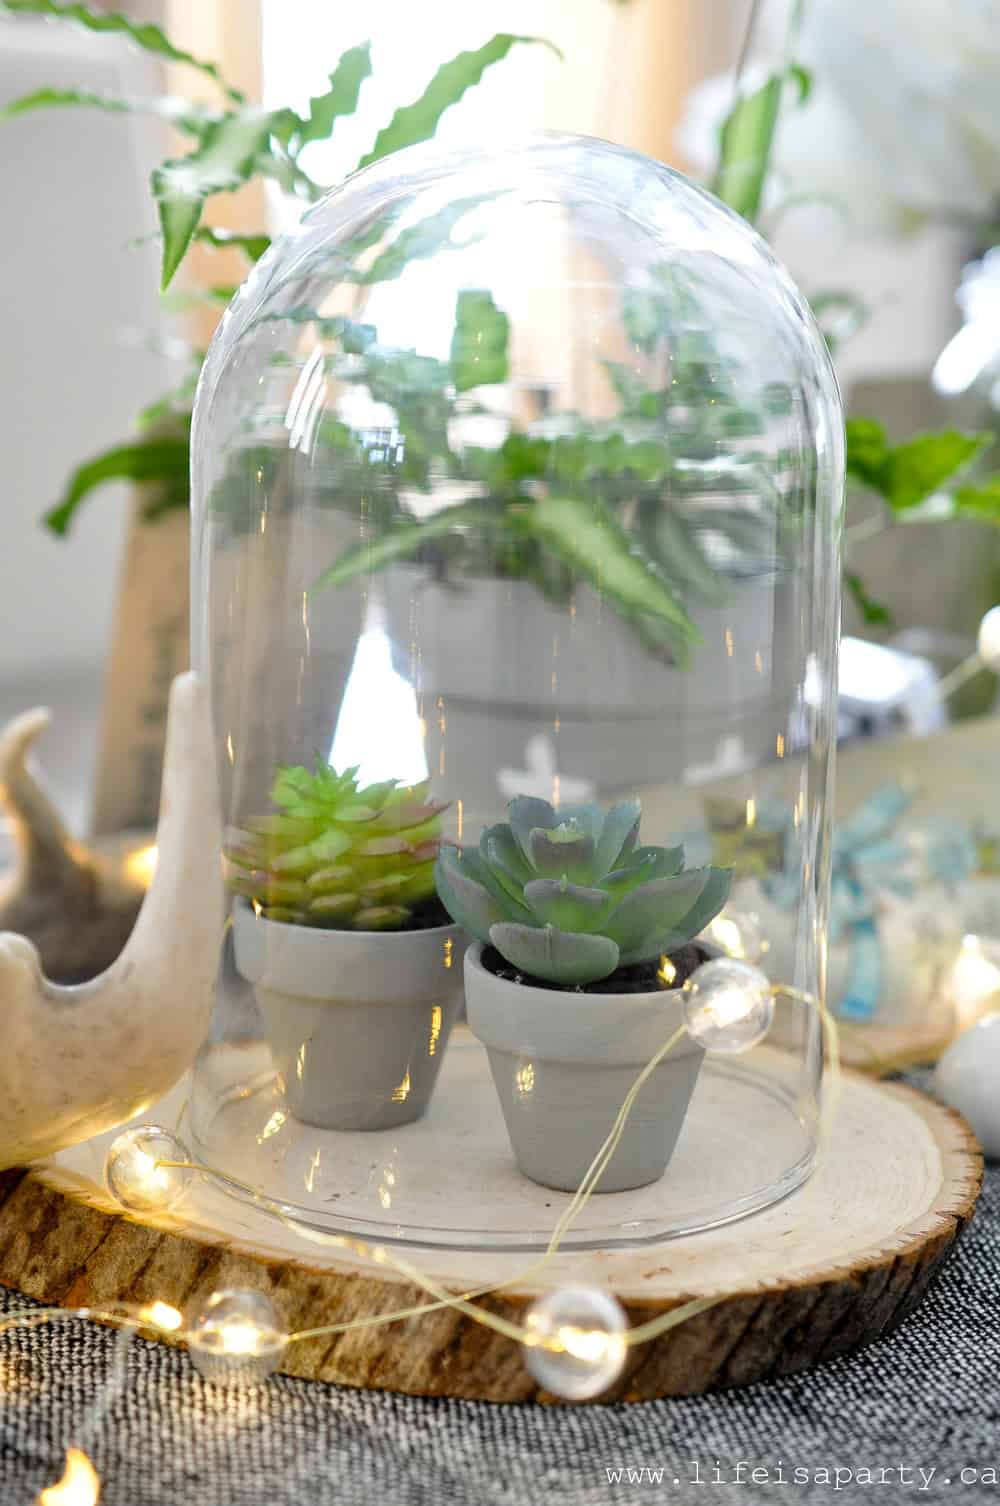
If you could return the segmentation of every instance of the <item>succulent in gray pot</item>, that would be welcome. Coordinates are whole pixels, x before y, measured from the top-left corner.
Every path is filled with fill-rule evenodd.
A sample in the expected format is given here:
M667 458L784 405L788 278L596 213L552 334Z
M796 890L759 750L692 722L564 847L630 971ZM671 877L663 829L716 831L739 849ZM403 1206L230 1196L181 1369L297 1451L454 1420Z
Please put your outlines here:
M237 968L253 986L268 1029L272 1053L290 1110L300 1120L329 1130L391 1129L420 1117L427 1107L462 997L462 934L437 899L433 872L440 845L442 806L428 802L429 784L407 787L391 781L359 787L356 767L338 774L319 759L314 773L303 767L280 767L272 789L273 810L247 822L226 845L227 883L234 896L234 943Z
M520 795L508 806L508 821L483 830L478 850L442 848L436 863L437 892L447 911L477 939L465 956L465 982L469 1027L485 1045L518 1167L531 1180L561 1190L577 1190L639 1074L684 1021L683 983L713 952L694 939L726 903L731 874L715 867L685 869L683 849L638 845L641 804L631 799L606 811L595 805L555 809L543 800ZM661 1177L675 1148L701 1065L703 1050L685 1036L653 1072L636 1097L619 1142L594 1190L612 1192L643 1186Z

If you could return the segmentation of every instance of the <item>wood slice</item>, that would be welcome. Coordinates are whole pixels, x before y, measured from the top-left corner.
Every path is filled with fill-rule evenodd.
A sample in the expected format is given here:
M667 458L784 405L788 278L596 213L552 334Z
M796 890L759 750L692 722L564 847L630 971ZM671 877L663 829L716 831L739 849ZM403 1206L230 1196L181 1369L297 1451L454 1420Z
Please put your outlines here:
M970 1131L959 1115L910 1089L846 1073L841 1082L835 1127L817 1173L805 1188L765 1212L716 1230L639 1249L558 1253L541 1272L518 1279L538 1256L400 1248L399 1254L455 1292L510 1282L504 1294L482 1299L484 1306L518 1321L535 1291L574 1281L605 1286L619 1295L634 1325L698 1296L718 1298L717 1304L630 1353L625 1376L603 1399L637 1401L735 1386L808 1368L886 1334L914 1310L973 1212L981 1183L982 1157ZM209 1188L190 1194L183 1218L143 1224L122 1216L70 1153L56 1162L0 1176L0 1282L51 1304L71 1306L164 1300L186 1311L225 1285L269 1289L292 1331L388 1313L427 1300L418 1287L385 1268L318 1247L252 1208ZM523 1365L518 1345L451 1308L436 1312L295 1343L287 1350L287 1373L362 1387L494 1401L555 1400L539 1390Z

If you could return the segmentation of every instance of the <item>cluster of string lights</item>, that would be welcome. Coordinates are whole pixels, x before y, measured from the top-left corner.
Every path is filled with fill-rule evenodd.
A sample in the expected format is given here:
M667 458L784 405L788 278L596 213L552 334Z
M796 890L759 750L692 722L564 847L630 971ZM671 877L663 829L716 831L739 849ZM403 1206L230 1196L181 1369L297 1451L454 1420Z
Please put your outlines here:
M309 1242L347 1252L393 1270L420 1289L428 1300L396 1310L295 1332L288 1331L269 1295L256 1289L217 1290L188 1317L164 1300L112 1310L54 1308L15 1312L0 1321L0 1332L66 1318L90 1318L116 1326L122 1331L115 1364L118 1389L124 1384L124 1348L140 1329L185 1342L194 1366L204 1380L219 1387L248 1387L261 1384L281 1366L290 1344L451 1308L520 1344L527 1369L542 1389L566 1401L584 1401L603 1394L622 1376L630 1347L645 1343L722 1301L724 1296L696 1298L631 1328L621 1303L607 1290L582 1284L555 1288L534 1300L518 1323L482 1305L476 1300L537 1277L559 1248L566 1234L586 1205L617 1146L635 1100L648 1078L686 1035L712 1054L731 1055L750 1051L768 1035L779 996L817 1010L835 1084L839 1069L836 1028L826 1009L813 996L771 981L751 962L720 956L699 967L684 986L684 1021L639 1073L581 1184L558 1221L542 1256L503 1284L457 1294L449 1291L385 1246L323 1231L302 1222L290 1207L192 1158L186 1144L171 1130L154 1124L134 1127L119 1134L108 1149L104 1170L108 1189L122 1209L137 1216L171 1212L182 1200L197 1177L243 1197ZM37 1506L97 1506L99 1481L88 1456L77 1447L68 1451L63 1479L40 1492ZM819 1155L828 1131L832 1094L823 1094ZM116 1393L113 1384L102 1401L102 1416Z

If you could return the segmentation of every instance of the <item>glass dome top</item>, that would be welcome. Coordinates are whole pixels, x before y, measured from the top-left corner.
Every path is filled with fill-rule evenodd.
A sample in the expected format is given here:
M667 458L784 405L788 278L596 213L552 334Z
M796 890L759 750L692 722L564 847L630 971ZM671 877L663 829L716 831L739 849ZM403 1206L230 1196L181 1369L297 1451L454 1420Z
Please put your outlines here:
M691 1028L651 1074L600 1185L568 1237L608 1245L698 1228L768 1203L805 1177L812 1161L821 1052L816 1012L825 910L825 804L834 694L843 468L841 407L827 351L804 301L754 230L685 178L641 156L594 140L547 136L486 153L410 149L349 180L271 249L230 306L208 355L194 415L194 615L195 663L212 681L236 955L197 1074L193 1119L205 1157L328 1224L426 1243L539 1244L597 1152L634 1080L691 1011L685 980L726 950L769 976L775 996L731 986L727 1010L754 996L766 1034L744 1030L743 1052L705 1052Z

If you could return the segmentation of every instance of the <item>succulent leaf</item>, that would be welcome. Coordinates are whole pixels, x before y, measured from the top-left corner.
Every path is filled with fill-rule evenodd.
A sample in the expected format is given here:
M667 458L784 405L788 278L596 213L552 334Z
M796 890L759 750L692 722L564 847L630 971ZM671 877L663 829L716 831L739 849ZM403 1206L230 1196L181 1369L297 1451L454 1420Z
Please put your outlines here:
M636 798L613 806L605 817L600 832L595 853L595 864L600 871L608 873L622 865L632 851L638 838L641 810L641 804Z
M615 942L604 936L562 931L554 927L530 927L512 923L498 923L491 928L490 938L493 944L508 961L528 975L550 982L571 986L597 981L610 975L618 965L619 950Z
M614 911L605 927L606 933L615 939L622 951L632 954L661 931L678 929L685 916L691 913L707 882L708 869L688 870L680 875L649 880L640 885L625 897ZM647 955L635 960L646 960L660 949L651 943Z
M232 833L225 849L229 889L251 900L265 916L301 924L360 929L394 929L408 923L413 908L434 895L434 866L440 847L442 806L428 802L429 781L408 787L390 780L360 788L355 767L338 773L318 758L314 772L297 765L277 769L270 796L276 809L250 818L243 829Z
M549 803L536 797L518 796L511 801L508 807L508 819L511 830L525 858L530 862L529 840L532 831L536 829L551 829L559 824L560 817Z
M684 848L638 847L640 802L623 801L606 813L593 804L557 809L540 799L522 796L509 802L509 821L484 829L478 849L442 850L434 869L439 897L454 919L483 942L489 941L519 972L567 987L598 981L625 964L648 961L687 942L708 924L728 897L731 872L712 868L684 870Z
M622 965L644 960L662 953L666 954L682 945L703 930L721 909L728 898L732 877L732 870L712 868L708 870L710 876L692 908L673 928L664 930L639 947L622 956Z
M540 924L554 926L566 931L591 933L600 929L614 907L614 902L603 890L571 884L564 880L535 879L524 886L524 897Z
M528 857L537 874L557 877L566 876L571 879L584 881L593 873L595 848L594 839L571 821L548 830L537 828L531 831L528 840Z
M486 886L466 870L468 866L468 854L460 854L452 848L443 848L437 861L435 877L439 897L453 919L485 944L489 942L491 926L504 920L505 913L498 901Z

